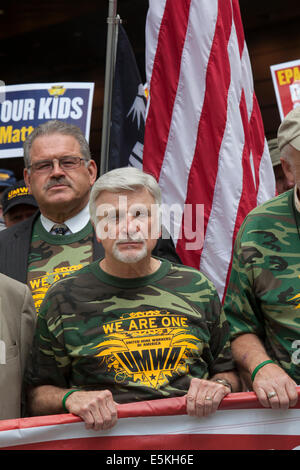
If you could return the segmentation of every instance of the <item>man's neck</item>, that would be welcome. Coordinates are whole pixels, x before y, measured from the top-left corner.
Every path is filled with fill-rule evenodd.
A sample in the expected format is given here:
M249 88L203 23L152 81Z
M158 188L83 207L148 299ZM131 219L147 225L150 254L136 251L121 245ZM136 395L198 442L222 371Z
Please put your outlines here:
M59 224L64 222L69 219L75 216L79 213L81 209L80 210L76 210L70 211L62 209L62 211L56 212L48 212L50 211L44 212L46 211L41 210L41 213L48 219L52 221Z
M101 260L99 264L102 270L108 274L116 277L129 279L143 277L152 274L157 271L161 264L160 260L151 257L147 257L140 261L136 263L124 263L117 260L105 257L105 258Z
M66 223L71 232L74 233L78 232L84 228L87 224L89 220L89 209L87 205L85 208L84 208L74 216L70 218L63 219L62 221L58 222L55 221L47 217L46 218L44 214L41 214L41 222L44 228L49 232L52 228L54 223Z
M69 219L73 218L87 206L89 202L89 198L88 196L79 200L73 200L68 202L51 204L45 204L39 203L40 212L47 218L56 223L62 223Z

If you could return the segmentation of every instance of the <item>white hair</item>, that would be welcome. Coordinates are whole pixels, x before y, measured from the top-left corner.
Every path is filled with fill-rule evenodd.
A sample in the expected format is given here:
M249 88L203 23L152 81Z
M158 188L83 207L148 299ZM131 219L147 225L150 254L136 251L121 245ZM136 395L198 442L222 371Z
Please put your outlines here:
M90 216L95 227L98 221L96 213L97 209L96 201L102 191L108 191L113 193L117 193L123 191L134 191L138 188L143 188L147 189L154 199L156 205L161 206L161 191L157 182L153 176L142 171L134 167L122 167L110 171L99 177L92 187L89 204Z

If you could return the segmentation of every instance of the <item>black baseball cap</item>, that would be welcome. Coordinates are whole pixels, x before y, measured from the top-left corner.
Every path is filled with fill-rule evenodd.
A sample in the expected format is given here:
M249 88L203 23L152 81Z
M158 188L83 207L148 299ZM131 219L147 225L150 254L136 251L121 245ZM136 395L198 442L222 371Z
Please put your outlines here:
M2 196L2 202L3 216L11 209L16 206L20 204L24 204L33 206L37 208L39 207L33 195L29 194L29 190L25 183L23 179L15 184L7 188L4 192Z

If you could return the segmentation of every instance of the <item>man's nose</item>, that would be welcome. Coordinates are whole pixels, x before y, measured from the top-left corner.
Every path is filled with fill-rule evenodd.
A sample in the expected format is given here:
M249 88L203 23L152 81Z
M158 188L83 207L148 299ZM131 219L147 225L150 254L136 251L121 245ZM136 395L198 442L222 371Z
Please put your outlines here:
M58 175L64 174L64 170L61 167L58 159L53 159L52 163L53 165L52 169L51 170L51 175L55 175L60 174Z
M127 229L128 233L130 234L130 233L134 234L141 231L140 226L138 221L136 217L130 216L128 216Z
M127 215L123 220L121 229L122 233L131 236L129 235L134 234L140 231L140 228L135 217L132 216L127 214Z

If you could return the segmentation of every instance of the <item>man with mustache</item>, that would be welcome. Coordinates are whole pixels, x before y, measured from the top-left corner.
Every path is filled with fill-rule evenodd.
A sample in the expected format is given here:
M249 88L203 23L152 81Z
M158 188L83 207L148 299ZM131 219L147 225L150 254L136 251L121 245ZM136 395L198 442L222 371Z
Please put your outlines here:
M154 256L153 249L160 235L160 210L161 196L159 186L153 177L135 168L128 167L111 171L100 177L93 186L90 198L90 213L98 241L104 246L105 257L56 283L48 291L39 313L31 363L27 376L29 407L33 415L51 414L69 412L81 417L88 428L97 430L111 428L117 421L117 404L169 397L186 396L186 410L189 415L201 417L215 412L224 396L239 389L239 381L235 373L229 345L229 329L216 290L211 282L197 270Z
M60 121L48 121L35 129L24 144L24 177L26 184L38 203L40 212L26 221L4 231L0 238L0 272L27 284L30 288L38 311L47 290L51 284L103 256L103 246L97 242L94 231L89 219L88 201L91 189L96 179L97 173L96 163L91 157L89 146L80 129L76 126ZM160 239L154 249L156 254L180 262L171 239Z

